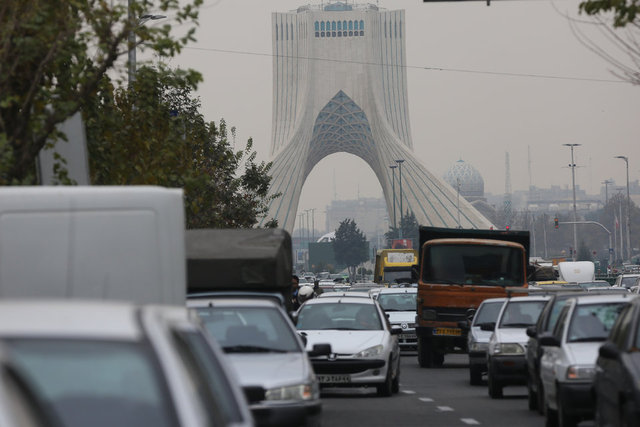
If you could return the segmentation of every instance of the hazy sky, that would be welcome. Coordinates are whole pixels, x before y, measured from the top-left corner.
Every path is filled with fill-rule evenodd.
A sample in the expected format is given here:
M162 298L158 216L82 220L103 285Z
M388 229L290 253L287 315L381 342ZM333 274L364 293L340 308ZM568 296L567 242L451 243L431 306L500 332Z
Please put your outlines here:
M461 158L475 166L484 178L486 192L503 193L505 186L505 151L510 152L512 186L514 190L529 188L528 151L530 146L533 184L537 186L570 185L570 151L563 143L583 143L576 151L576 183L591 193L598 193L603 179L614 178L619 186L625 183L624 161L612 158L616 155L629 155L631 181L640 177L640 88L626 83L582 80L618 80L610 72L610 65L584 47L572 33L564 13L578 17L578 1L493 1L488 8L484 2L424 3L418 0L378 1L379 8L406 10L406 42L409 109L415 156L430 170L441 177L454 162ZM251 135L260 160L269 160L272 112L271 12L289 11L309 2L282 0L205 0L195 44L170 62L172 66L198 69L206 79L198 91L206 119L217 121L223 116L230 126L237 126L238 149ZM324 159L312 172L303 189L299 210L316 208L316 224L335 194L338 199L382 196L381 188L373 173L361 159L347 154L336 154ZM604 38L585 23L583 27L597 39ZM227 50L247 53L226 53L215 50ZM541 79L530 75L549 76Z

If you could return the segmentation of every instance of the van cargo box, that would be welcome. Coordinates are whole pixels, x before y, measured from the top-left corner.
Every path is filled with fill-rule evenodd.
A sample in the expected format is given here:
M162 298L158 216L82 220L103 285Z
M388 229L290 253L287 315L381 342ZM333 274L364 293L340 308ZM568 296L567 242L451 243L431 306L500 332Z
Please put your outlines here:
M147 186L85 186L71 187L56 186L52 187L0 187L0 298L82 298L132 301L138 303L185 304L186 274L184 248L184 210L181 190Z
M252 291L277 292L285 296L285 301L290 301L292 266L292 247L290 235L283 229L202 229L186 231L187 281L187 293L222 291Z

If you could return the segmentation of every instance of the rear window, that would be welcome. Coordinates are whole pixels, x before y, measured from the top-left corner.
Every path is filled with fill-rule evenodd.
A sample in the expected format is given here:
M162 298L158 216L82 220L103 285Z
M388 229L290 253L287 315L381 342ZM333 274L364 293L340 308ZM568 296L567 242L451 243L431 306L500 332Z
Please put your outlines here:
M476 314L474 318L473 325L478 325L482 323L496 322L498 316L501 308L505 301L496 301L482 304L480 308Z
M568 332L567 339L568 342L577 342L602 341L606 340L613 325L626 303L603 303L599 304L578 305L574 310Z
M514 302L508 302L504 310L500 323L500 327L506 327L521 328L534 325L537 321L540 314L546 303L546 301L518 301Z
M377 300L385 311L416 311L416 301L417 293L379 293Z
M339 303L306 304L302 307L298 316L296 327L300 330L382 330L383 326L377 309L373 304L362 304L337 302Z

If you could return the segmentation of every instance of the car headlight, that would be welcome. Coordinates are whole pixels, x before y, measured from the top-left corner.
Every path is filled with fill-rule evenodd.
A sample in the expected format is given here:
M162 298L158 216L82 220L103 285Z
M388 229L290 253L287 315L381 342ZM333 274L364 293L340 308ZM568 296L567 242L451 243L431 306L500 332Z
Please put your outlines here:
M299 385L294 385L275 388L267 390L265 394L265 400L275 401L276 400L308 400L317 399L319 396L319 392L317 384L297 384Z
M354 355L355 358L370 358L380 356L383 352L384 348L383 345L377 345L366 349L359 352Z
M498 355L515 355L524 354L524 348L520 344L516 343L500 343L493 348L493 354Z
M595 369L593 366L589 366L571 365L567 370L566 375L566 379L571 380L593 380L595 373Z
M488 347L488 343L478 342L474 342L470 344L469 351L486 351Z

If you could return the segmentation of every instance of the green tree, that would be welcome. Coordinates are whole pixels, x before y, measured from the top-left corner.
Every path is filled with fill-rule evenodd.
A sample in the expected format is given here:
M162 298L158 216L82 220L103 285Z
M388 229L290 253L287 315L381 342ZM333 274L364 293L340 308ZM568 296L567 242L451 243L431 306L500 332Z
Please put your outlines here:
M346 219L341 222L336 232L335 240L333 242L335 257L337 262L347 266L351 281L355 278L356 267L361 263L368 259L368 244L365 235L357 226L353 219Z
M405 239L411 239L413 248L418 248L419 244L419 225L414 213L407 211L401 218L400 223L400 227L396 227L390 226L389 231L385 235L389 248L391 245L391 241L400 238L400 229L402 229L402 237Z
M35 158L42 148L54 144L56 140L65 138L55 127L77 112L82 110L92 98L106 75L116 68L116 61L129 50L141 45L165 57L171 57L190 41L194 40L194 27L188 28L180 38L171 34L171 26L197 24L198 8L203 0L136 0L128 10L127 2L113 2L90 0L3 0L0 4L0 185L35 183ZM140 17L152 11L172 16L172 22L158 25L141 25ZM135 45L128 41L132 32L136 37Z
M187 228L225 228L252 227L266 214L269 201L275 196L267 196L271 178L268 174L271 163L255 163L256 154L249 139L244 149L234 153L228 138L229 129L224 121L207 123L200 112L200 101L191 95L201 77L196 72L144 67L139 70L136 82L129 88L115 87L106 76L85 111L92 183L100 185L155 185L184 188ZM270 220L268 226L277 226L276 220Z

